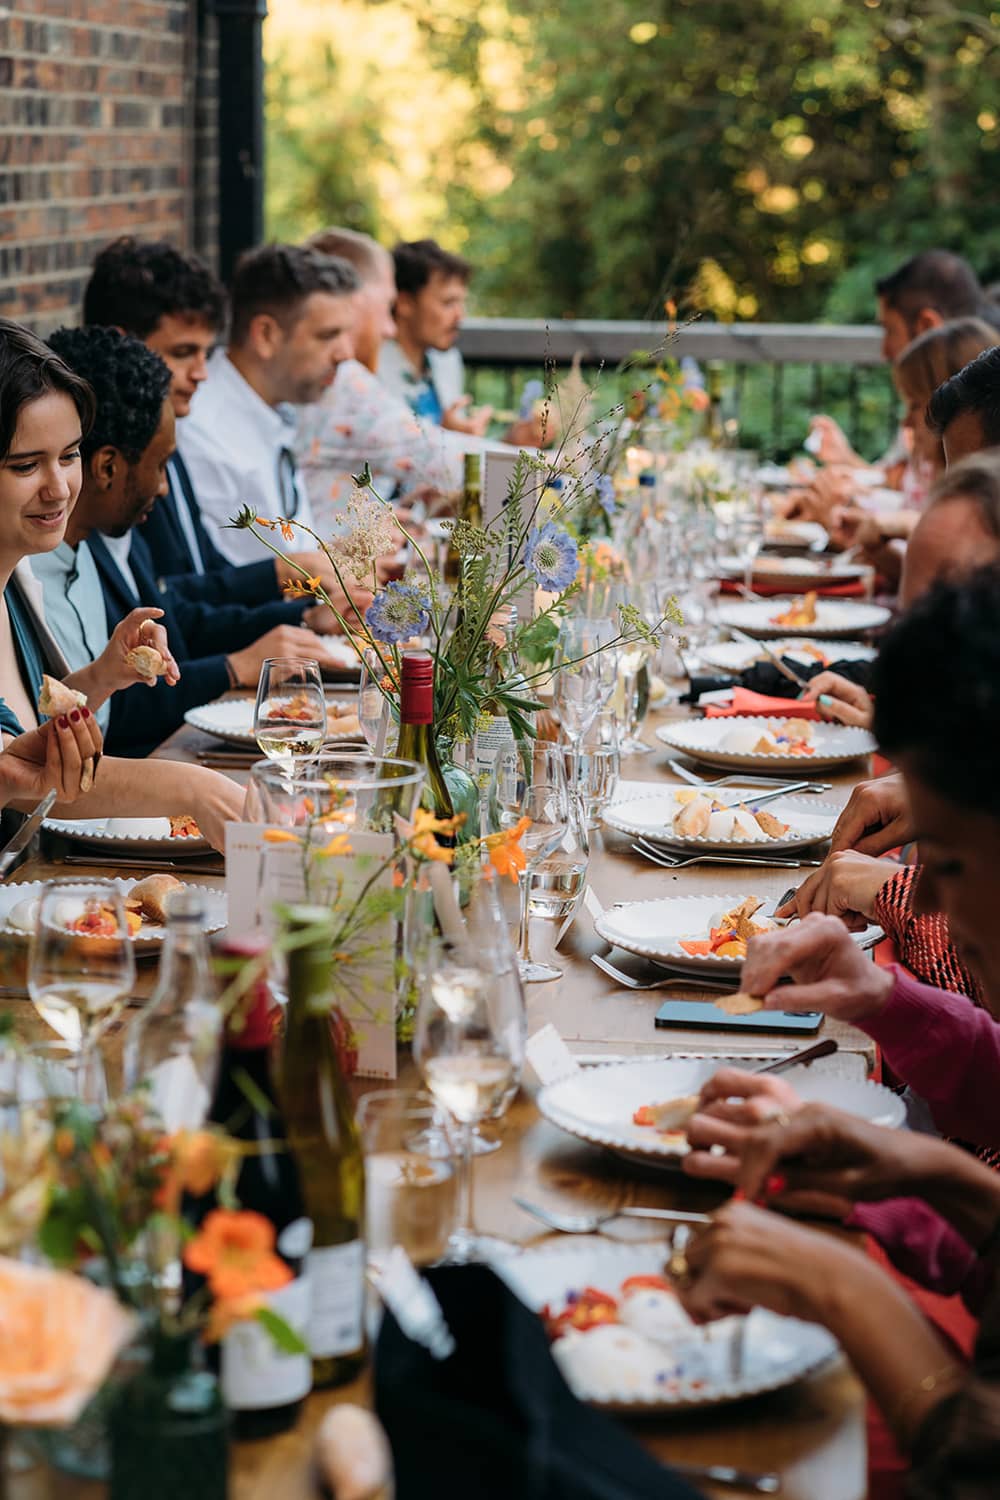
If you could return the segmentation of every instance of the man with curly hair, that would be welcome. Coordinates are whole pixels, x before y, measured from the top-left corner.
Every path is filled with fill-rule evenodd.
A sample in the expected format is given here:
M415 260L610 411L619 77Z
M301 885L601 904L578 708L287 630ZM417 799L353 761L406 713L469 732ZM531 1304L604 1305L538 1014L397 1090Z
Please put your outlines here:
M170 370L144 343L108 328L62 329L50 337L50 347L94 389L97 405L96 420L81 445L84 483L67 525L65 541L34 570L42 583L47 619L69 661L90 660L120 618L138 605L158 606L181 675L176 687L160 680L152 690L140 684L114 696L106 744L114 754L145 755L181 724L186 710L212 700L234 685L255 686L263 659L278 656L323 658L322 643L312 632L284 624L260 634L260 611L237 604L212 604L188 599L160 586L139 527L167 490L166 467L175 439ZM95 599L103 592L103 633Z

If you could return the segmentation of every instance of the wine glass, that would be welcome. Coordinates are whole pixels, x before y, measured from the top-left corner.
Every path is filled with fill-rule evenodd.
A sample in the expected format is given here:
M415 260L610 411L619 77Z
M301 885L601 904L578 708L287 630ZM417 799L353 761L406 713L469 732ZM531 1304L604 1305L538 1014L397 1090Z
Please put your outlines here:
M619 632L615 621L609 617L592 618L577 616L563 621L554 653L554 704L558 712L563 732L572 749L576 752L580 741L610 697L614 686L614 652L608 648Z
M517 871L520 900L519 971L523 982L539 982L559 978L562 970L532 960L530 951L529 898L532 876L539 864L558 849L566 834L570 821L570 795L565 773L565 749L561 746L535 740L526 740L500 752L495 762L489 792L490 826L501 831L512 830L523 818L528 820L519 842L526 859L525 867Z
M418 975L419 999L415 1021L413 1053L429 1092L457 1125L461 1143L458 1227L450 1239L449 1261L461 1263L480 1257L491 1248L508 1248L500 1241L490 1242L475 1233L473 1211L473 1128L513 1096L523 1065L526 1024L521 990L495 971L490 951L475 950L468 941L454 946L434 937L426 942Z
M430 1265L445 1255L455 1222L456 1188L452 1149L444 1111L426 1091L391 1089L365 1093L358 1102L357 1117L365 1159L366 1246L369 1263L381 1270L391 1250L400 1244L415 1265Z
M385 677L385 667L376 648L369 647L362 651L358 716L364 738L375 755L383 755L392 752L396 729L389 701L379 684Z
M106 1030L123 1005L135 979L135 962L121 889L113 881L60 879L48 882L43 889L29 955L28 988L38 1014L75 1050L77 1087L81 1097L87 1093L88 1080L95 1076L93 1057L98 1037Z
M254 711L254 735L264 755L291 770L297 760L314 757L322 748L327 732L326 700L318 661L276 658L264 660L261 668Z

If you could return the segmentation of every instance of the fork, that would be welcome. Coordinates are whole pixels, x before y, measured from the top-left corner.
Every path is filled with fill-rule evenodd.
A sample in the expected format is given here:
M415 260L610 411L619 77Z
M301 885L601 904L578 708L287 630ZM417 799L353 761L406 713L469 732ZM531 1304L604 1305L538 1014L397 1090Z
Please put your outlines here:
M681 869L696 865L707 864L769 868L787 868L818 867L822 861L716 854L672 855L640 839L631 845L632 850L648 861L664 869Z
M626 988L641 991L680 986L689 988L716 990L724 992L733 990L733 981L679 972L665 972L663 977L649 981L639 980L613 964L609 959L599 954L593 954L590 961L609 977Z
M700 777L677 760L669 760L667 764L674 773L690 785L702 787L727 786L738 785L785 789L790 783L780 778L749 774L732 773L713 779ZM811 780L800 787L803 793L820 794L831 790L833 784Z

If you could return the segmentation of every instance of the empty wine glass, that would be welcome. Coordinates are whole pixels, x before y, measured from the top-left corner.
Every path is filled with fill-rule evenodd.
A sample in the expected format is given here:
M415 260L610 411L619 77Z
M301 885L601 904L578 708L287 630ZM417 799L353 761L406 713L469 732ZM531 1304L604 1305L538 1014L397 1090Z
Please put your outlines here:
M377 755L392 754L397 736L397 730L389 700L379 684L385 679L385 666L376 649L369 647L362 653L359 693L359 720L363 734L371 750Z
M91 1061L98 1037L117 1016L135 980L135 962L121 889L113 881L64 879L48 882L43 889L29 955L28 990L37 1011L75 1051L77 1087L82 1098L86 1094L88 1081L96 1074Z
M609 698L614 686L614 652L608 648L620 631L611 617L594 618L576 616L562 622L553 660L554 678L554 704L558 712L563 732L571 747L575 748Z
M526 740L499 753L495 762L489 790L490 826L501 831L513 830L522 820L528 820L520 838L520 846L526 858L525 866L517 871L520 890L519 972L523 982L539 982L559 978L562 970L532 960L530 950L529 896L533 872L543 860L557 850L565 837L570 819L570 795L565 772L565 749L561 746L535 740Z
M326 702L320 669L318 661L277 658L265 660L261 667L254 712L254 735L263 754L291 771L296 761L313 757L321 750L327 734Z
M456 1184L451 1143L444 1111L428 1091L394 1089L368 1092L358 1100L357 1117L365 1158L366 1247L369 1263L381 1268L393 1247L400 1244L414 1264L419 1266L434 1263L446 1253L455 1221Z
M457 1125L461 1143L458 1227L451 1238L448 1260L462 1263L476 1258L504 1242L485 1240L474 1231L472 1129L513 1095L523 1066L525 1038L525 1015L519 987L507 983L496 973L489 953L473 949L467 942L452 946L433 938L425 946L418 974L419 997L412 1050L428 1091Z

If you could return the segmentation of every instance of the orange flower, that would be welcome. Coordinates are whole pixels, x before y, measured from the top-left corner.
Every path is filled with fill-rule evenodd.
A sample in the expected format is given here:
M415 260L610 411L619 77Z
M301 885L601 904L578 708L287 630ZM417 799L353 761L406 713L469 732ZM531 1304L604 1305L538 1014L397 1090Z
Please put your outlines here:
M452 865L454 858L454 849L443 845L435 838L438 833L453 837L465 820L465 814L459 814L449 819L439 819L423 808L417 808L411 830L408 836L412 852L425 859Z
M289 579L284 581L283 588L286 593L293 597L312 597L316 595L321 586L321 578L316 575L301 579Z
M300 844L301 840L297 835L289 831L281 829L265 829L263 836L264 841L271 843L289 843Z
M163 1140L162 1149L169 1157L156 1200L157 1207L169 1214L176 1214L179 1210L181 1196L185 1191L199 1197L210 1191L220 1180L239 1151L236 1142L210 1131L193 1131L181 1130Z
M516 884L519 872L526 868L526 856L520 844L522 836L531 823L531 819L524 815L513 828L500 833L488 835L485 841L491 863L501 876L506 875Z
M183 1252L183 1260L188 1269L205 1275L214 1296L222 1299L243 1298L253 1293L277 1289L293 1279L291 1271L274 1252L275 1232L273 1225L263 1216L248 1210L235 1211L216 1209L207 1215L197 1236L188 1242Z
M282 536L288 542L293 542L295 538L295 532L293 524L287 519L281 518L278 522Z
M259 525L269 530L275 530L277 522L257 515L255 518L255 524Z
M345 833L340 833L333 837L326 846L315 851L317 857L322 858L342 856L351 854L352 850L349 836Z
M485 640L497 650L502 650L506 644L506 627L510 625L511 613L511 606L503 606L491 615L485 633Z

